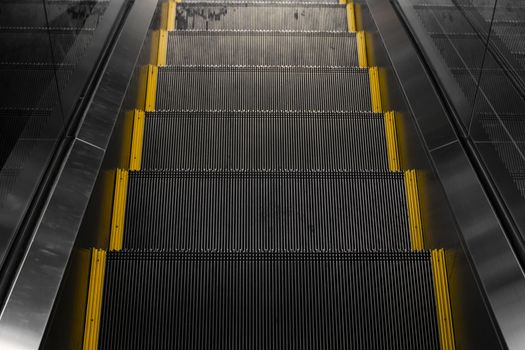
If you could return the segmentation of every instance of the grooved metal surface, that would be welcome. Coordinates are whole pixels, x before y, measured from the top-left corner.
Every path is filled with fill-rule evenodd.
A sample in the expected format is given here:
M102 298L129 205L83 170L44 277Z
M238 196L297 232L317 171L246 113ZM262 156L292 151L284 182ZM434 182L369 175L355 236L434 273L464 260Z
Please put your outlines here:
M351 33L304 32L231 31L178 31L169 33L167 64L172 65L252 65L329 66L358 66L355 34Z
M289 3L285 4L245 3L221 5L212 3L189 3L181 2L176 9L176 29L198 29L202 30L223 29L272 30L300 30L323 31L336 31L347 32L347 19L345 6L336 4L295 4Z
M156 106L157 110L305 110L370 111L371 107L369 76L367 69L347 67L272 67L252 66L248 67L234 66L167 66L159 68Z
M381 349L439 349L430 258L428 252L382 253L256 255L250 254L194 254L122 252L110 252L107 257L106 280L103 302L100 342L100 349Z
M403 173L375 172L236 172L214 171L205 172L185 171L141 171L129 173L128 189L124 230L124 248L165 249L200 251L343 251L359 249L410 249L408 221Z
M144 140L142 158L142 169L243 169L248 170L269 169L280 170L287 169L312 170L319 169L336 170L340 169L369 170L388 170L383 114L366 113L290 112L277 111L267 112L230 111L216 112L189 112L166 111L148 113L145 120Z

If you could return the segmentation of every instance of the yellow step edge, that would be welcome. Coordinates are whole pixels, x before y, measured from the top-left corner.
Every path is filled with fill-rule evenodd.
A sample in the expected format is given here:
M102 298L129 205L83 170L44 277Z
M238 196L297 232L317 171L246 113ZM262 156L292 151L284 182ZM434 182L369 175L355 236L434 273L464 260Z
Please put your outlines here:
M339 4L342 5L343 5L347 4L346 0L339 0Z
M176 12L176 4L181 1L170 1L172 0L162 3L161 12L160 29L171 31L175 30Z
M384 114L385 132L387 144L388 162L390 171L400 171L400 167L398 147L397 142L397 135L395 117L395 111L389 111Z
M358 51L358 57L359 67L362 68L366 68L368 67L368 63L366 45L366 36L364 31L358 31L356 35Z
M155 109L156 99L157 85L158 67L153 65L147 65L146 71L147 69L146 84L145 111L154 111Z
M92 251L87 303L84 329L83 350L94 350L98 349L98 343L100 328L100 324L102 303L105 269L106 255L105 251L100 249L93 249Z
M141 162L143 143L143 139L145 119L145 112L137 109L133 113L133 124L132 139L130 160L129 169L132 170L140 170L141 166Z
M353 33L357 32L356 20L355 13L355 7L354 3L347 3L346 7L347 15L347 20L348 32Z
M369 67L369 78L371 98L372 108L372 112L378 113L382 112L382 107L380 87L379 76L379 71L377 67Z
M407 170L404 174L406 197L410 232L411 248L415 251L424 250L424 244L422 232L419 197L417 183L417 179L415 170Z
M113 207L111 227L109 250L122 250L123 238L124 222L126 202L128 182L128 171L121 169L116 169L115 188L113 202Z
M158 60L158 55L160 39L160 32L161 31L157 30L152 32L151 37L151 43L150 60L150 64L156 65Z
M443 249L438 250L432 250L431 253L432 266L434 281L434 287L436 303L439 333L440 337L440 348L443 350L455 350L455 342L453 328L452 317L448 284L448 278L446 268L445 254Z
M151 42L151 46L150 61L152 65L161 66L166 65L167 56L168 36L168 32L165 30L157 30L152 33Z
M159 33L159 40L157 58L157 66L162 66L166 65L167 58L168 38L168 32L165 30L160 30Z

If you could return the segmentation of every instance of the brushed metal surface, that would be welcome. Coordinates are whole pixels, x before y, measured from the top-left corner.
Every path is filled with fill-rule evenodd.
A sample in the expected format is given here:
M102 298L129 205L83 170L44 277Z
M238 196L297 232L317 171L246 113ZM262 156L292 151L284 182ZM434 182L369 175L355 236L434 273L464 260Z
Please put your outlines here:
M409 104L419 133L429 148L430 160L440 181L448 202L454 214L459 234L460 249L464 249L468 259L464 260L461 256L454 258L454 251L447 257L449 268L449 277L453 282L458 280L455 274L472 269L476 278L475 282L485 295L484 301L497 331L490 329L490 322L482 328L483 319L473 319L473 325L477 331L473 334L477 338L465 348L499 348L522 349L525 345L525 275L477 175L458 139L445 111L432 87L431 83L407 33L397 29L401 24L398 16L390 2L381 0L367 0L372 17L377 24L380 35L384 41L396 75ZM498 334L500 339L493 339Z
M90 104L87 114L82 122L79 133L73 143L39 223L34 233L31 243L0 316L0 349L38 349L42 343L55 301L60 291L60 287L76 242L80 226L101 166L109 139L134 68L135 60L139 53L157 4L156 0L136 1L129 13L99 86L98 90ZM97 122L105 124L102 128L98 127Z

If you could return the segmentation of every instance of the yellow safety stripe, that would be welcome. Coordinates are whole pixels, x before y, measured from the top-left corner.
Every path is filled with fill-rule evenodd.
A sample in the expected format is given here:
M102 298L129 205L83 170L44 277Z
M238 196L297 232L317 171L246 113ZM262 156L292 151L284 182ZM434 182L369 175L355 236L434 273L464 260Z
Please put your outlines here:
M347 18L348 32L354 33L357 32L356 20L355 13L355 7L354 3L348 3L346 6L347 14Z
M339 4L344 5L347 3L346 0L339 0Z
M169 0L169 1L163 3L161 9L161 18L160 29L166 30L168 31L172 31L175 29L176 13L176 3L181 1L174 2L176 1Z
M158 30L152 32L151 41L150 62L148 63L155 65L157 65L160 40L160 31Z
M168 38L168 32L165 30L160 30L159 33L159 39L157 57L157 66L162 66L166 65L167 56Z
M424 249L424 245L422 231L420 208L416 174L415 170L409 170L404 173L406 197L410 231L411 244L412 250L416 251Z
M397 136L395 118L395 111L389 111L384 114L385 130L387 144L387 148L389 168L390 171L400 171L399 152L398 154Z
M166 65L167 54L168 36L168 32L165 30L160 30L152 32L151 44L150 63L154 65L161 66Z
M359 31L356 36L357 39L358 55L359 68L364 68L368 67L368 63L366 45L366 39L365 32L363 31Z
M126 203L128 179L128 171L121 169L117 169L116 173L114 197L113 202L113 207L110 239L109 250L121 250L123 242L123 235L125 211Z
M451 350L455 349L455 341L454 337L448 283L448 279L446 267L445 255L443 249L431 251L432 264L437 312L441 350Z
M157 83L158 67L153 65L147 65L146 89L145 106L145 111L154 111L155 109L156 99Z
M370 67L369 70L370 90L371 94L372 110L373 112L378 113L382 112L382 108L380 88L379 75L379 71L377 67Z
M106 255L104 250L98 249L92 249L88 294L84 332L83 347L84 350L96 350L98 347L98 341L100 329L101 310L102 302Z
M132 139L130 160L130 164L129 166L130 170L140 170L141 166L141 160L143 143L143 139L145 119L145 112L141 110L135 110L133 113L133 126Z

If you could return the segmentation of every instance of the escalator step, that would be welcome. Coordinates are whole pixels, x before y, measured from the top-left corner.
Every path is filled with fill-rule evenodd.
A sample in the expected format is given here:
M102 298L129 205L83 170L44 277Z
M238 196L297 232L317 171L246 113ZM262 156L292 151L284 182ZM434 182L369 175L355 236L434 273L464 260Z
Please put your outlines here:
M176 29L221 30L283 30L336 31L347 32L347 18L345 6L336 4L303 4L295 3L269 4L253 2L233 4L201 3L188 3L182 2L176 6Z
M306 32L278 32L256 31L243 32L229 31L178 31L169 33L167 63L168 65L262 65L317 66L358 66L356 37L354 33Z
M225 66L159 66L156 105L156 110L306 110L371 111L371 104L369 74L367 69L348 67L297 67Z
M434 296L431 258L429 252L321 254L222 254L212 253L200 255L179 253L147 252L109 252L107 262L99 344L101 349L364 349L439 349L439 339Z
M293 112L166 112L148 112L145 121L144 141L142 157L142 169L246 169L250 170L267 169L279 170L292 169L321 169L388 170L384 118L382 114L365 113Z
M204 172L186 171L139 171L129 173L125 219L123 248L165 249L199 251L345 251L360 249L411 249L409 223L403 173L381 172L273 172L213 171Z

